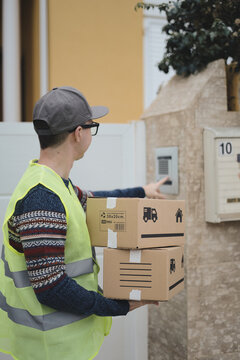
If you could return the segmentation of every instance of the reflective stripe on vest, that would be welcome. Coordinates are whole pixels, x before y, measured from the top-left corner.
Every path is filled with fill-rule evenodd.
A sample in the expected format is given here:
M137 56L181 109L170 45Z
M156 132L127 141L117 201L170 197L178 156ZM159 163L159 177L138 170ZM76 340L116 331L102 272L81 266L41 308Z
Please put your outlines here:
M3 311L7 312L9 319L16 323L43 331L51 330L60 327L64 326L83 319L90 315L78 315L70 313L56 311L52 313L44 315L38 316L31 315L27 310L16 308L11 306L7 304L5 296L0 292L0 307Z
M5 276L9 277L13 280L16 287L18 288L22 288L26 287L31 286L27 270L12 272L9 267L8 263L5 258L5 248L3 245L2 250L2 255L1 257L4 263L5 272ZM70 263L66 265L66 272L69 277L73 278L81 275L88 274L93 272L93 268L94 262L92 258L87 258L89 259L85 259Z

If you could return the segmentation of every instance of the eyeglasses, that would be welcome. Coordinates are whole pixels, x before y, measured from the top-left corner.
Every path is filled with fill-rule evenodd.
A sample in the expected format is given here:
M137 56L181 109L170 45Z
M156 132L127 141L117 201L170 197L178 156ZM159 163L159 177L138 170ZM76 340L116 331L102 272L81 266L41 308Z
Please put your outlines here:
M91 124L79 125L83 128L86 129L90 128L91 130L91 135L93 136L97 135L99 126L100 124L96 122L92 122Z
M93 136L97 135L98 131L98 128L100 124L96 122L92 122L91 124L78 125L80 126L84 129L86 129L90 128L91 130L91 135ZM75 131L76 127L74 129L69 131L70 133Z

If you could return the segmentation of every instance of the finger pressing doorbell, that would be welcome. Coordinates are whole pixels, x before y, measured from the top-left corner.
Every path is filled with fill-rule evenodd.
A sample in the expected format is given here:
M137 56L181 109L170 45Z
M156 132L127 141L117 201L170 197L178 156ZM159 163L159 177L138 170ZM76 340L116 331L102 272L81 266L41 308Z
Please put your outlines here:
M217 222L240 220L240 127L235 127L231 128L204 128L204 158L205 192L205 215L206 221L214 223L219 223Z
M161 186L161 192L168 194L178 194L178 147L162 147L160 148L156 148L155 151L156 178L157 182L158 181L167 176L170 178Z

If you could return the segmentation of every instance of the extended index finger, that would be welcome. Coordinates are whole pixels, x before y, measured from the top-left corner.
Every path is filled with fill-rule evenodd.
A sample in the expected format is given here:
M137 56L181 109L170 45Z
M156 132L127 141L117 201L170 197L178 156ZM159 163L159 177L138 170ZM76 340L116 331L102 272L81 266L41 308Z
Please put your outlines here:
M162 185L168 180L169 180L169 176L167 176L163 178L158 181L157 184L158 187Z

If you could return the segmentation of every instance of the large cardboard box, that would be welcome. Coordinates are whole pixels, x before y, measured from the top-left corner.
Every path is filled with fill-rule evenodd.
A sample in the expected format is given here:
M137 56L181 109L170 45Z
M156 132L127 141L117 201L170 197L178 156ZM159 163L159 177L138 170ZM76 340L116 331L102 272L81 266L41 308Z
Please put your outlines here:
M180 245L184 245L185 217L185 202L181 200L166 200L131 198L88 198L87 203L87 223L91 240L93 246L116 248L140 248L148 248Z
M117 299L146 300L166 301L184 289L184 246L180 247L173 247L153 249L137 250L104 249L103 282L103 292L105 297Z

